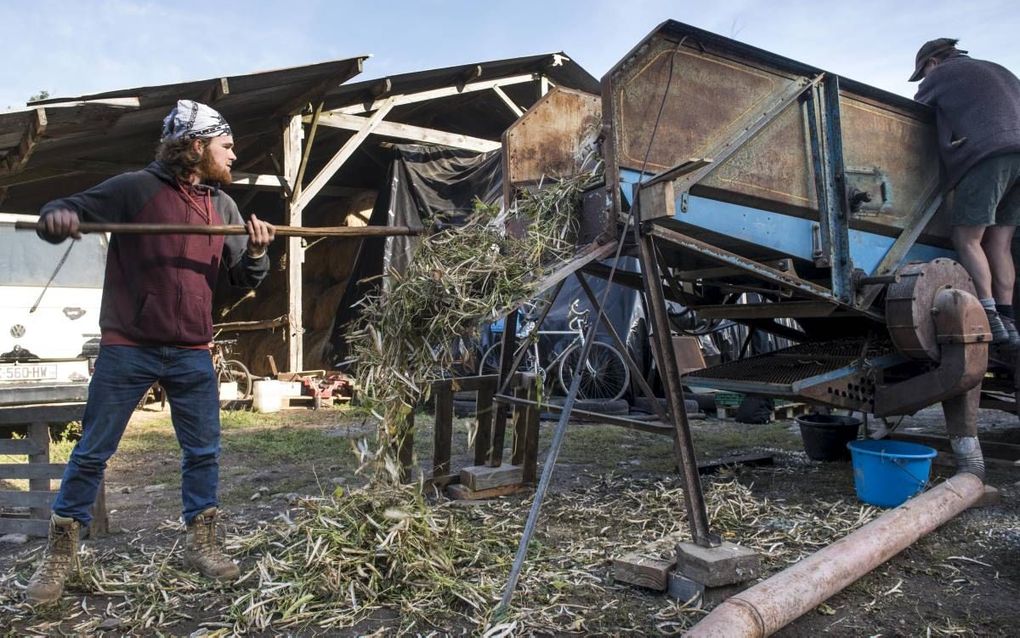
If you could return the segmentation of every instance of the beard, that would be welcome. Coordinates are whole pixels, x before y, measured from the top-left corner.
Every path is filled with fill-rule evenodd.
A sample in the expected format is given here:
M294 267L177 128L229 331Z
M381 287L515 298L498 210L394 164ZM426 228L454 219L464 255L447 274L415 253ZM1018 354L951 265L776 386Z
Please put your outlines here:
M212 156L206 148L203 152L197 169L203 181L216 182L225 185L232 183L232 177L229 169L225 168L214 163Z

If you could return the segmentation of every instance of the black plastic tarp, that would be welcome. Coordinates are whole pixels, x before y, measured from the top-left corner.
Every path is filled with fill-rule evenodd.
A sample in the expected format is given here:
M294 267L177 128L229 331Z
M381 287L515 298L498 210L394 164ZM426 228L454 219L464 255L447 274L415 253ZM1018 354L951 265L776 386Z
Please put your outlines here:
M457 225L472 215L476 199L490 205L501 200L503 176L501 152L480 153L425 145L396 145L394 149L394 158L388 173L388 183L376 202L371 218L371 224L418 227L439 223ZM413 254L416 237L394 237L386 239L364 240L353 276L357 283L349 287L340 305L333 335L333 344L337 362L344 361L347 353L344 336L350 322L356 315L355 303L384 280L377 277L367 282L363 281L390 270L403 271ZM615 284L605 305L605 312L620 335L626 338L636 317L640 315L637 292ZM543 325L541 331L567 331L570 305L577 299L581 309L593 310L575 277L568 277ZM543 335L540 341L541 356L545 365L574 340L571 335ZM597 298L601 300L606 284L602 279L588 277ZM600 324L598 333L600 341L611 343L608 331ZM482 346L487 347L494 339L486 331ZM637 264L627 263L625 268L632 271ZM589 320L595 320L595 312L589 312Z
M402 225L418 228L439 218L455 224L471 214L476 198L490 205L501 198L503 174L500 151L481 153L438 146L409 144L393 146L394 156L387 173L386 183L375 203L370 220L371 225ZM353 285L349 286L340 302L332 335L334 363L346 361L348 353L345 336L351 322L357 315L356 303L382 283L378 276L390 269L401 271L405 269L417 240L411 236L362 240L351 277Z

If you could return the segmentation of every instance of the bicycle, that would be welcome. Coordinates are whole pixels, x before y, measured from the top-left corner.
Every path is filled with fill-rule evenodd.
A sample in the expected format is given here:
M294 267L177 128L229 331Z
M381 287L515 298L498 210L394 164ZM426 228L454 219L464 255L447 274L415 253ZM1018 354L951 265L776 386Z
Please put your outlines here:
M517 335L523 340L517 349L529 348L522 360L518 370L534 373L545 383L550 372L555 370L559 384L565 394L569 392L585 341L590 310L580 310L580 301L575 299L571 304L568 315L568 330L536 330L535 321L524 321ZM581 376L578 398L583 399L616 400L621 398L630 386L630 372L624 358L617 349L610 345L595 340L580 371ZM537 339L532 336L550 335L573 336L571 342L545 366L541 365ZM494 374L499 372L503 343L498 342L487 349L481 358L481 370L483 374Z
M237 383L237 400L246 400L252 398L253 379L248 369L241 361L234 359L228 359L229 353L229 346L237 342L235 340L217 340L213 342L212 355L212 361L219 385L232 382Z

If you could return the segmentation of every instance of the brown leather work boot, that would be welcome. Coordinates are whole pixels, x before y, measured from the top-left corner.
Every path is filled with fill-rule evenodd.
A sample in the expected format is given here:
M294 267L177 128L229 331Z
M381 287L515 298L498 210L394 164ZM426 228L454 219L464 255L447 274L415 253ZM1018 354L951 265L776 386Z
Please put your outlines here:
M73 519L52 514L50 522L48 543L41 562L29 582L26 592L27 601L32 604L46 604L59 600L63 592L65 581L77 565L80 522Z
M197 571L208 578L225 581L234 580L239 576L239 568L220 548L217 536L217 524L218 510L213 507L205 510L196 516L187 527L184 554L184 565Z

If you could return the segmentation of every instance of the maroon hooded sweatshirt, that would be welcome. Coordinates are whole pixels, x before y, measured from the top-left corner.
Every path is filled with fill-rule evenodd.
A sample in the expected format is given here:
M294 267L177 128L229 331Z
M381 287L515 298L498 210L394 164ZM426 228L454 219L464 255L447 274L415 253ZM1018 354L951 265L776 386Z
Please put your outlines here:
M157 235L115 235L110 239L100 317L101 345L167 346L204 347L212 340L212 300L221 260L227 268L230 282L234 285L254 288L264 279L270 266L267 255L254 259L247 255L247 236ZM225 192L213 186L180 183L160 162L153 162L143 170L121 174L81 193L47 203L40 211L41 217L58 208L74 209L84 222L191 224L244 224L236 204Z

